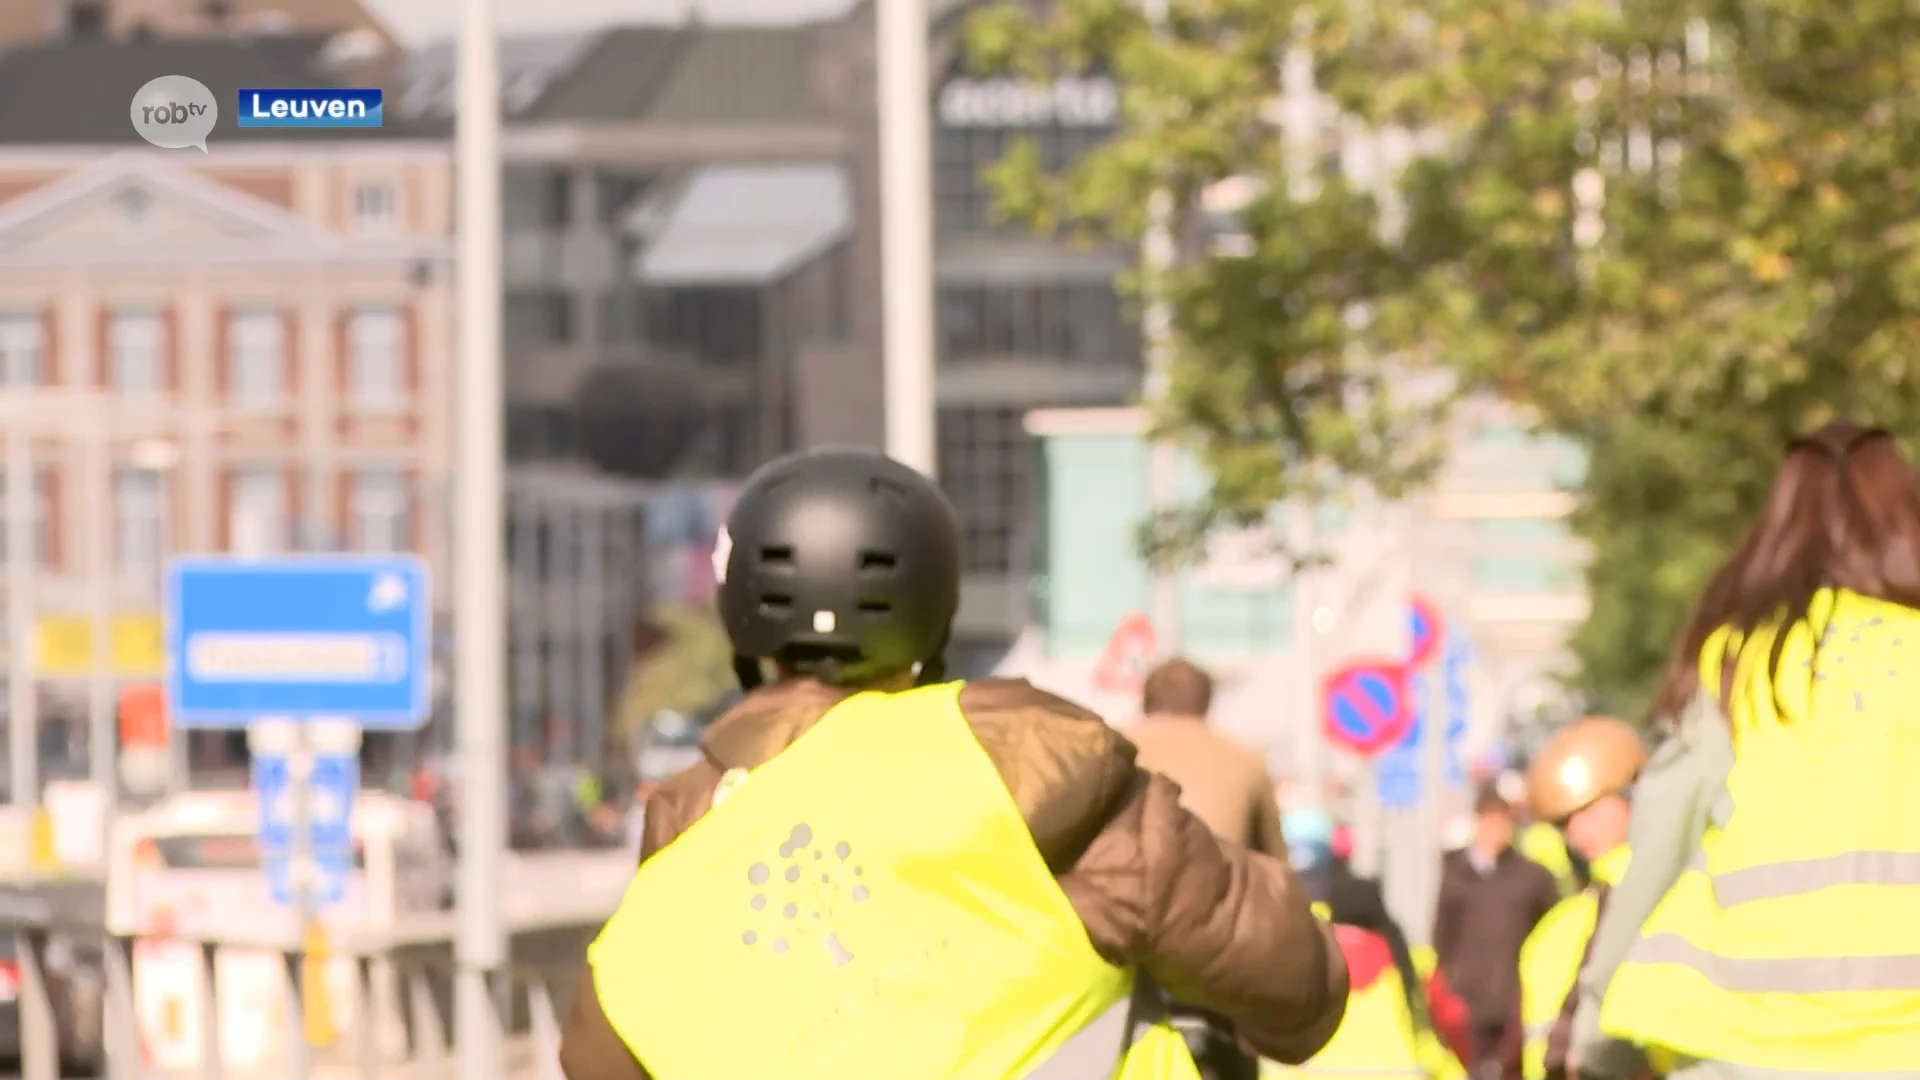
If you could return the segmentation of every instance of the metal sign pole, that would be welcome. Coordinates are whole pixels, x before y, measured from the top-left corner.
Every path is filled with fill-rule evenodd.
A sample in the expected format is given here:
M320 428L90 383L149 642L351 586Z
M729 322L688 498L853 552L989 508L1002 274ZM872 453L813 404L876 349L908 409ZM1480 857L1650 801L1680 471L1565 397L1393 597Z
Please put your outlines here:
M7 671L11 801L17 807L38 808L38 713L34 671L34 616L32 592L36 556L34 471L24 417L16 412L8 416L5 499L6 575L8 642Z
M297 721L293 726L288 761L292 813L289 870L298 945L288 979L290 1009L289 1072L291 1080L307 1080L311 1071L311 1055L307 1037L305 1002L306 947L317 916L315 888L318 873L312 842L312 817L314 760L307 722Z

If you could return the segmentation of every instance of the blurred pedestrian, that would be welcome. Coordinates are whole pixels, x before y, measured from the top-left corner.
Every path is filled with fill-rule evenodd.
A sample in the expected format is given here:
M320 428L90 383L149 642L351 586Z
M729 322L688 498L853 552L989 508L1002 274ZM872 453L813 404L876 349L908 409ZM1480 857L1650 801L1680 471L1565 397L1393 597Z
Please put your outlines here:
M1347 976L1337 948L1285 863L1223 842L1181 805L1174 785L1137 767L1128 743L1097 716L1016 680L946 681L944 657L959 601L959 527L950 503L923 474L872 451L816 451L777 459L750 477L714 550L719 603L745 697L704 732L700 759L649 797L642 861L620 907L590 949L560 1052L568 1080L871 1078L1018 1077L1051 1067L1065 1077L1192 1078L1195 1065L1158 1005L1163 986L1231 1020L1235 1035L1276 1061L1304 1061L1330 1039L1345 1009Z
M1299 1072L1306 1076L1318 1073L1353 1076L1446 1075L1470 1049L1471 1039L1467 1009L1438 972L1422 980L1403 930L1388 912L1378 883L1358 876L1336 850L1338 827L1329 815L1319 809L1300 809L1287 812L1283 824L1292 862L1302 882L1321 907L1322 915L1333 925L1351 976L1348 1012L1332 1042Z
M1635 784L1631 866L1609 897L1581 983L1604 990L1598 1011L1583 1001L1575 1016L1573 1056L1583 1072L1600 1064L1589 1052L1608 1037L1697 1058L1671 1075L1732 1080L1914 1076L1920 1064L1920 923L1912 918L1920 875L1920 729L1912 720L1920 689L1920 479L1889 431L1839 421L1790 442L1772 488L1740 545L1710 580L1669 662L1652 715L1666 735Z
M1540 821L1550 823L1565 834L1568 847L1591 869L1592 885L1554 907L1528 938L1521 951L1522 1021L1526 1031L1525 1066L1527 1080L1566 1080L1571 1074L1569 1050L1578 995L1574 987L1588 956L1591 939L1611 885L1619 881L1631 861L1627 843L1631 811L1628 794L1646 759L1643 741L1634 729L1612 717L1590 716L1561 729L1536 753L1528 772L1529 807ZM1625 1047L1636 1061L1626 1075L1636 1075L1644 1069L1644 1058Z
M1287 855L1274 783L1263 755L1210 727L1208 721L1216 684L1211 674L1186 659L1174 658L1160 664L1147 675L1143 688L1140 719L1124 732L1137 749L1136 761L1141 767L1163 775L1179 786L1181 803L1224 840L1282 859Z
M1520 1025L1519 951L1539 920L1561 900L1552 874L1514 850L1515 810L1503 793L1493 786L1482 788L1475 801L1475 836L1467 849L1445 855L1432 939L1440 972L1468 1006L1474 1033L1470 1069L1478 1080L1521 1080L1523 1034Z

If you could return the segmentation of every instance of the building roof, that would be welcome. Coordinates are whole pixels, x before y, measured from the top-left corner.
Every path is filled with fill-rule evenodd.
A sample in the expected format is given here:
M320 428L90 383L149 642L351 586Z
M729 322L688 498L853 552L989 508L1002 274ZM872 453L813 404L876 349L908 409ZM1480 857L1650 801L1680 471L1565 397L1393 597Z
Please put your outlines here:
M593 32L505 39L501 47L503 110L510 123L555 123L701 125L794 123L821 117L808 73L813 26L691 26L628 25ZM448 44L420 49L408 60L399 111L417 118L451 117L455 91L455 52Z
M497 28L507 36L603 28L612 25L682 25L693 19L710 26L785 25L839 20L864 0L496 0ZM446 0L362 0L407 42L420 44L451 36L458 30L461 6Z
M602 30L504 38L499 46L503 110L508 119L520 116L544 97L554 81L567 73L602 36ZM405 62L402 86L396 110L409 117L450 117L453 112L457 58L455 45L443 41L411 52Z
M662 88L649 119L660 124L750 123L769 124L804 121L821 116L809 74L810 35L806 27L764 27L706 28L690 32L673 79Z
M683 28L646 26L613 28L597 36L576 62L556 79L545 95L517 117L527 122L562 121L640 122L650 118L661 95L680 77L691 37L698 32Z
M444 137L448 129L444 123L424 122L387 111L380 129L242 129L236 125L237 91L244 87L335 87L352 85L328 63L329 35L291 35L250 38L161 39L120 41L68 40L0 54L0 144L138 144L140 140L130 121L130 105L140 86L161 75L184 74L209 86L222 106L209 145L230 141L273 142Z

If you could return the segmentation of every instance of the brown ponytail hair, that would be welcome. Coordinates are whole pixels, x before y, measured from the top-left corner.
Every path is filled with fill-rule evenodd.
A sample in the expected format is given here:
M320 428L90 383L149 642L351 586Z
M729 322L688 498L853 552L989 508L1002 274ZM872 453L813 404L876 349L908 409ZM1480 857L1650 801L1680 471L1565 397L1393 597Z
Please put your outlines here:
M1791 441L1761 512L1730 559L1712 576L1670 659L1653 706L1652 719L1671 721L1700 693L1699 660L1708 639L1723 626L1746 635L1764 626L1805 621L1815 593L1824 588L1841 588L1871 598L1920 609L1920 479L1888 431L1840 420ZM1727 656L1719 687L1708 688L1727 701L1735 656ZM1776 678L1786 634L1776 635L1767 672Z

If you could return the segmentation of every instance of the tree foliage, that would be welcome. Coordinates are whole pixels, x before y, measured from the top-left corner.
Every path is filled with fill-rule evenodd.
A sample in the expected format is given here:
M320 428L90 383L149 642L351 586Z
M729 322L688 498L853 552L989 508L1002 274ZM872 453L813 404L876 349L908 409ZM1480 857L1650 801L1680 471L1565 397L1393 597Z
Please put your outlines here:
M1209 184L1243 176L1260 191L1237 219L1248 241L1232 252L1188 248L1177 271L1138 283L1144 296L1172 301L1178 362L1158 423L1200 453L1217 478L1205 518L1249 517L1273 499L1348 475L1398 492L1430 475L1446 398L1428 393L1421 372L1443 372L1454 392L1492 391L1529 408L1542 430L1574 438L1592 457L1576 527L1596 548L1588 576L1595 606L1575 645L1602 698L1638 702L1698 587L1757 508L1788 436L1841 412L1911 434L1920 423L1920 102L1910 87L1920 67L1920 8L1893 0L1837 5L1801 0L1368 0L1175 0L1159 33L1125 0L1059 0L1042 14L1010 4L983 11L971 24L971 55L980 65L1038 76L1104 66L1126 86L1125 120L1117 139L1056 176L1041 173L1030 150L1014 151L993 174L1007 214L1036 228L1105 239L1137 238L1152 187L1164 185L1189 236ZM1305 50L1337 117L1276 131L1272 105L1289 50ZM1364 190L1325 168L1337 147L1389 149L1407 132L1419 151L1386 189Z

